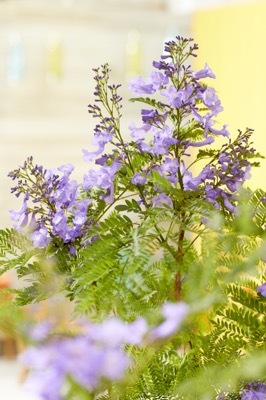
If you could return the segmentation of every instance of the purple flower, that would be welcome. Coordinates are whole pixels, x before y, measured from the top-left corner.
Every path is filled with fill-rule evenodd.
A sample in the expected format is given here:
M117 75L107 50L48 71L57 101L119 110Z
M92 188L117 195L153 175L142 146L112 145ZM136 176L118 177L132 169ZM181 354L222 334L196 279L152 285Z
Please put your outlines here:
M29 197L28 191L27 191L24 197L23 202L20 209L17 211L11 210L9 211L11 220L18 222L22 217L22 219L21 224L16 228L21 227L26 225L28 219L27 204Z
M67 230L68 226L67 225L67 217L63 210L61 209L55 213L53 217L51 223L52 221L53 230L53 234L58 235L62 238L65 239L65 237Z
M131 137L137 140L143 139L145 137L146 133L150 131L152 128L152 126L148 124L145 124L138 128L136 127L134 122L132 122L129 127L129 128L131 132Z
M178 170L180 165L178 159L174 158L165 158L163 164L158 167L155 167L156 170L164 177L170 182L173 184L176 184L178 180L177 175Z
M66 208L73 204L75 201L77 196L78 186L77 182L73 180L72 181L60 180L56 189L50 197L51 201L56 204L57 208L62 207Z
M87 331L90 337L95 341L104 343L107 347L114 348L120 346L125 343L132 344L136 345L141 343L148 330L148 326L146 322L142 317L129 324L124 322L116 317L111 317L102 322L101 324L93 326L93 330L89 325Z
M203 141L199 141L191 142L188 143L187 147L191 146L194 147L200 147L212 144L214 142L214 138L211 136L207 136Z
M128 86L129 90L131 90L135 93L133 94L151 94L155 93L156 89L154 87L152 80L149 78L146 83L143 80L139 75L138 77L131 79L131 80Z
M223 109L223 107L221 105L221 103L214 89L212 88L207 87L203 92L198 94L198 96L208 108L212 111L212 115L217 116Z
M152 150L153 154L157 154L158 155L163 154L167 154L170 146L175 144L179 141L177 139L173 138L173 129L169 128L169 126L168 125L164 125L162 129L156 131L154 137Z
M227 137L229 136L229 131L227 129L227 125L223 125L223 128L220 130L215 129L211 127L209 127L210 132L216 135L221 135Z
M101 367L101 372L102 376L110 380L118 380L122 379L124 374L126 370L130 365L130 363L129 359L124 352L120 349L111 349L113 348L105 350L104 355L104 361Z
M168 111L163 114L160 114L157 110L153 110L149 109L150 110L143 109L141 110L142 120L143 122L148 124L153 125L164 124L166 120L169 113Z
M162 73L161 72L153 71L149 77L147 78L146 82L139 76L131 80L128 86L129 90L131 90L136 94L153 94L157 90L168 83L169 80L167 76L166 76Z
M193 72L192 75L195 79L203 79L208 77L211 78L215 79L216 78L215 75L211 69L206 63L203 69L200 70L196 72Z
M245 385L248 387L244 391L241 397L241 400L265 400L266 398L266 384L261 383L257 382L252 382L252 383Z
M236 212L236 208L229 200L228 195L227 197L224 193L223 199L224 205L230 212L234 213Z
M163 86L168 84L169 80L169 78L162 73L160 72L154 71L151 73L150 80L152 81L153 87L157 90L161 88Z
M90 162L92 161L104 151L105 147L106 144L112 141L112 137L113 137L112 133L107 131L96 131L94 135L94 137L92 141L92 144L98 147L95 151L91 152L88 152L88 151L84 149L82 150L84 154L83 158L85 162Z
M163 172L168 172L172 174L176 174L178 172L179 164L180 166L178 159L176 158L165 158L165 159L163 163L160 167L159 170Z
M29 336L31 340L38 341L42 341L48 338L48 337L51 332L52 327L53 329L54 324L50 321L45 320L38 323L32 328L29 331Z
M213 172L208 164L201 172L198 176L193 178L191 172L185 169L185 167L184 163L182 163L180 169L181 174L182 172L182 177L183 185L185 190L197 190L199 185L205 181L207 179L211 179L213 176Z
M74 168L73 164L70 163L59 167L58 166L58 170L61 172L63 172L64 180L68 180L68 179L72 172L73 172Z
M114 186L113 181L116 173L120 166L119 162L115 160L111 166L103 166L97 171L93 170L89 170L87 174L84 175L84 189L87 190L97 186L107 191L107 193L103 196L104 200L108 203L112 203L114 198L113 196L114 190Z
M189 103L192 103L192 95L194 91L194 87L192 85L188 85L183 89L178 90L172 85L171 84L168 88L161 90L161 94L165 96L171 105L176 108L179 108Z
M61 399L61 391L65 380L69 375L79 384L85 387L89 390L92 390L100 384L102 378L113 380L121 379L130 364L130 360L123 350L121 346L126 343L137 345L141 343L148 330L147 322L141 318L130 324L128 324L116 318L109 318L99 325L85 324L84 333L78 335L74 337L63 337L57 336L49 341L42 344L37 348L29 347L22 356L22 362L32 370L26 382L26 388L35 394L39 395L42 399L49 400ZM43 333L41 329L41 338L38 332L37 337L43 339ZM45 326L45 337L46 339L47 330ZM36 336L36 328L32 335Z
M261 285L257 287L257 291L264 297L266 297L266 282Z
M162 308L162 312L164 320L159 326L155 328L150 332L151 338L155 340L155 339L164 338L173 334L178 330L181 324L188 313L189 309L188 305L182 302L176 303L171 303L169 302L164 304Z
M92 202L92 200L90 199L85 199L83 200L77 201L73 206L71 210L73 214L74 217L72 221L75 226L83 225L87 220L87 213L88 207Z
M145 184L147 180L148 179L144 176L138 173L137 174L136 172L131 180L132 183L136 185L138 184L142 185L146 185Z
M61 394L65 381L69 376L79 384L91 391L99 387L103 378L111 380L120 380L131 363L131 358L122 350L123 344L130 344L135 346L166 337L173 334L180 326L188 311L188 306L183 303L165 303L162 308L164 320L158 327L150 329L144 319L140 318L131 323L126 323L116 317L108 318L100 324L90 324L85 321L81 323L82 332L75 336L46 336L49 332L49 324L43 324L33 329L31 336L35 339L46 340L38 348L30 347L22 354L21 359L30 371L25 384L26 389L44 400L61 400Z
M51 241L51 237L50 237L46 228L44 227L40 227L39 229L34 232L33 233L31 237L32 241L33 240L35 248L36 247L44 247Z
M163 193L162 193L158 195L153 197L152 200L152 204L153 202L154 207L160 208L165 206L166 205L170 207L171 208L173 208L173 204L171 198L165 194Z

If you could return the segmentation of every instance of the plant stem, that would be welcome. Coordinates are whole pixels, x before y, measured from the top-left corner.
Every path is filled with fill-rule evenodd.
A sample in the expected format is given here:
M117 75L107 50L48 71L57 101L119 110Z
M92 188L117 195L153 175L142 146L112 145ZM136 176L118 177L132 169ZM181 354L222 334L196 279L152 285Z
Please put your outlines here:
M178 239L178 246L176 256L177 265L178 269L176 272L174 280L174 294L176 301L180 301L182 297L181 291L182 292L181 271L181 267L184 255L183 248L183 243L185 234L185 230L183 226L185 215L185 211L181 211L181 221L179 234Z

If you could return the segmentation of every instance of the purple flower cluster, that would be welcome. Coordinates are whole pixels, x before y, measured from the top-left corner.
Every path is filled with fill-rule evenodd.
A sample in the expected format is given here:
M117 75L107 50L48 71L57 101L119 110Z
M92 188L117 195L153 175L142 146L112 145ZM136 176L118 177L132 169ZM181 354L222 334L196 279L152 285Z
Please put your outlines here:
M258 382L253 382L248 384L247 385L246 383L244 392L242 393L241 400L265 400L266 398L266 384Z
M71 243L83 235L84 230L89 227L87 213L91 200L89 199L80 199L79 186L75 180L70 180L70 176L74 168L71 164L65 165L60 167L56 170L45 170L40 166L33 166L32 162L32 158L29 158L23 167L9 174L13 178L26 176L29 179L25 181L20 180L18 186L12 189L18 196L25 192L22 207L17 211L10 211L11 219L19 223L17 229L27 226L31 237L36 247L44 247L51 241L53 237L58 237L65 243ZM28 218L31 214L31 219L28 225ZM25 186L31 181L31 186Z
M32 331L31 338L41 342L38 347L29 347L22 356L22 361L31 371L25 384L26 389L46 400L61 400L67 377L71 377L80 385L92 391L99 387L103 378L113 381L122 379L125 372L132 364L130 358L123 349L124 344L137 346L170 336L178 330L188 312L188 306L184 303L165 303L162 309L164 320L160 325L154 328L149 328L146 321L141 317L132 323L126 323L114 317L105 320L100 324L85 323L81 324L82 333L74 336L62 337L64 336L49 335L49 331L53 326L46 322Z
M141 110L142 124L138 127L133 121L129 127L133 141L125 143L120 131L121 99L117 92L120 85L108 85L110 71L107 64L96 70L95 104L89 106L89 112L101 122L95 126L92 143L97 149L93 151L83 150L85 162L95 161L99 168L89 170L84 176L82 185L69 178L74 168L70 163L55 170L45 170L40 166L32 164L32 159L28 159L23 167L10 173L11 178L18 180L18 186L11 190L18 196L23 193L24 198L21 208L17 211L11 211L11 217L17 224L18 229L27 226L36 247L44 247L51 241L59 239L70 245L73 253L77 241L85 236L93 223L90 210L104 200L108 207L127 190L137 193L146 207L162 207L163 203L173 208L175 201L152 181L152 172L157 171L175 188L187 191L198 191L198 197L205 199L219 209L224 209L235 212L236 196L239 187L250 175L250 164L247 158L256 151L249 147L251 129L239 134L238 138L233 142L228 138L229 134L226 125L218 130L214 119L223 109L220 101L214 89L206 86L202 79L216 77L207 64L201 70L194 72L186 63L188 58L195 55L197 45L190 44L192 40L178 37L176 41L167 42L161 60L153 63L155 69L145 81L141 77L133 78L128 87L137 95L157 95L153 98L134 98L145 103L145 109ZM193 176L189 164L193 165L195 161L189 162L191 147L198 148L211 145L217 136L223 136L227 142L215 156L210 155L210 161L197 176ZM109 144L113 146L111 154L103 154Z
M216 77L207 64L200 70L196 72L185 66L185 62L190 55L195 56L196 45L189 46L191 40L177 37L177 42L172 41L165 44L165 54L161 57L162 61L152 63L156 70L145 81L139 77L133 79L129 84L129 89L133 91L135 95L145 94L162 96L162 101L148 101L153 108L149 110L145 109L141 111L143 124L138 128L133 121L129 127L133 139L141 152L153 155L153 160L150 166L146 166L145 177L149 177L149 170L155 169L168 179L171 184L187 190L196 190L207 200L219 209L223 207L231 212L235 211L234 199L239 187L250 175L250 164L248 160L248 155L254 153L254 149L250 149L248 140L252 131L248 129L243 135L241 131L238 137L232 144L226 124L219 130L215 125L215 117L224 109L214 89L200 82L201 79ZM186 151L191 147L201 147L211 145L214 141L216 136L223 136L228 142L211 162L205 166L198 176L193 177L192 172L186 168L187 162L182 158L191 156ZM135 173L132 183L140 185L146 183L141 170ZM183 57L176 57L177 51L181 53ZM146 103L148 99L141 99Z
M167 56L163 55L162 59L170 58L169 62L164 61L161 63L153 62L155 68L164 71L162 72L153 71L144 83L141 77L133 78L129 84L129 89L133 91L135 95L144 94L154 94L159 91L165 100L157 104L161 110L165 110L163 114L159 114L157 110L142 110L143 122L150 124L152 126L156 126L160 120L162 126L154 132L157 137L164 133L164 126L167 116L172 123L174 114L178 111L178 120L185 120L187 116L192 115L197 124L202 130L204 138L201 142L192 140L188 143L182 137L181 131L175 132L175 136L163 153L154 145L153 154L167 154L170 146L176 144L185 146L194 146L198 147L210 144L215 140L211 134L227 136L229 135L225 125L220 131L214 127L215 123L212 118L217 116L223 109L214 89L207 87L199 82L200 79L209 78L216 78L209 66L206 64L202 70L195 72L185 68L184 62L187 57L193 53L191 47L182 62L176 60L173 53L176 49L172 41L165 44L165 51L171 53ZM143 142L143 138L138 137L137 140L142 151L147 151L149 147L144 147ZM152 129L147 126L138 129L146 131ZM136 139L136 128L132 133L132 137ZM207 113L202 113L202 108L209 109ZM186 41L186 39L179 38L180 41ZM168 130L170 129L166 124Z

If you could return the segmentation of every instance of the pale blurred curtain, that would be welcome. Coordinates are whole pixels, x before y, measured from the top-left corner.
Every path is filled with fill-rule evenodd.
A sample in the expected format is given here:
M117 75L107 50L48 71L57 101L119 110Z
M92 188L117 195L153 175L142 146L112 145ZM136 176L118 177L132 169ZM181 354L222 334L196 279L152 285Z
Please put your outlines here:
M199 56L195 61L196 67L201 68L206 61L216 74L216 80L207 82L215 87L224 107L224 112L218 116L220 123L229 123L229 128L232 134L236 134L238 129L243 130L247 127L255 129L254 144L258 151L266 155L266 74L266 54L265 50L266 30L266 1L230 6L197 11L193 15L191 27L193 36L199 45ZM265 177L266 169L266 161L264 160L260 169L254 169L252 174L253 178L247 184L253 188L260 187L265 189L266 185Z

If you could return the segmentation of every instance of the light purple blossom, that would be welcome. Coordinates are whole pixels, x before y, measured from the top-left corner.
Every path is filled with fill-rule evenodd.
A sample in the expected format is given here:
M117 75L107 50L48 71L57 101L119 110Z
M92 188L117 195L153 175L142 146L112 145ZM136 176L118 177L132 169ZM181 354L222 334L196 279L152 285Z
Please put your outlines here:
M165 159L163 163L160 167L159 170L163 172L168 172L172 174L176 174L178 172L179 164L180 166L178 159L176 158L165 158Z
M49 335L49 326L45 324L33 330L31 335L34 340L40 339L41 343L38 347L28 347L21 357L22 362L29 368L29 374L24 385L27 390L45 400L61 400L62 391L66 378L70 376L79 384L91 391L101 386L102 379L119 380L123 378L125 372L131 364L131 359L123 350L123 345L128 344L136 346L146 344L173 334L177 331L188 312L188 305L181 303L165 303L162 308L162 313L164 320L160 325L154 328L148 327L146 320L139 318L131 323L126 323L115 317L108 318L100 324L93 324L85 322L81 323L82 333L75 336L71 336Z
M198 96L208 108L212 111L212 115L215 116L216 116L223 110L223 106L222 108L221 103L214 89L212 88L207 87L204 91L199 93Z
M206 63L203 69L200 70L196 72L193 72L192 75L196 80L207 78L207 77L215 79L216 78L215 75L211 69L208 65L207 63Z
M171 85L165 89L161 90L161 94L166 97L166 98L173 107L178 108L179 108L189 103L189 104L193 102L192 99L192 95L194 91L194 87L191 85L187 85L185 88L178 90L172 85Z
M132 183L136 185L138 184L141 185L145 185L146 181L147 183L147 178L139 173L135 173L132 179L131 180Z
M169 78L161 72L153 71L149 77L147 77L146 82L139 76L130 80L128 87L130 91L131 89L136 95L141 94L151 94L155 93L158 89L167 84L168 84Z
M129 128L131 132L131 137L137 140L144 139L145 135L152 129L152 126L148 124L144 124L140 127L138 129L133 121L129 126Z
M266 398L266 384L258 382L253 382L251 383L246 385L247 387L244 391L241 397L241 400L265 400Z
M67 217L65 213L61 208L60 210L55 213L53 217L51 223L52 221L53 230L53 234L58 235L63 238L65 238L65 236L67 229Z
M164 207L166 205L170 207L171 208L173 208L173 203L171 198L164 193L162 193L158 195L153 197L152 200L153 206L159 208Z
M97 171L93 170L89 170L87 174L84 175L84 190L88 190L95 187L98 187L107 191L107 193L103 196L104 200L108 203L112 203L114 198L113 196L114 190L114 186L113 182L115 175L121 165L118 161L114 161L112 165L108 166L103 166Z
M107 131L99 131L101 132L96 131L93 138L92 143L93 145L98 146L96 150L92 152L88 152L88 151L84 149L82 150L84 154L83 156L83 160L87 162L91 162L92 161L98 156L103 153L104 150L107 143L111 142L113 136L111 132Z
M199 185L204 182L208 179L212 179L213 177L213 168L212 170L208 164L203 170L202 170L198 176L193 178L192 173L186 169L184 163L181 163L180 170L180 171L182 175L182 179L183 185L185 190L197 190Z
M35 231L34 231L31 237L31 238L33 241L35 247L45 247L51 240L51 238L48 233L47 229L44 226L39 228Z
M39 342L44 340L47 339L54 325L55 324L50 321L46 320L39 322L34 326L32 327L28 330L28 335L31 340L35 341L39 341Z
M263 296L266 297L266 282L261 285L257 287L257 291Z
M222 129L220 130L214 128L215 122L211 119L213 115L211 112L204 115L203 116L199 114L195 108L192 108L192 113L195 120L196 121L200 123L202 127L205 131L205 136L208 131L216 135L221 135L227 137L229 136L229 131L225 128L227 128L227 125L224 125Z
M87 220L87 213L88 207L92 202L92 200L90 199L86 199L78 201L72 206L71 212L72 212L74 217L72 221L73 224L77 226L82 226Z
M169 127L169 126L165 124L162 129L156 131L154 137L152 151L153 154L157 154L158 155L163 154L167 154L170 146L175 144L179 141L175 138L173 138L173 129Z
M141 110L142 120L143 122L151 125L152 126L157 126L160 124L164 124L168 116L169 112L170 111L167 111L162 114L160 114L157 110L149 109L143 109Z
M120 346L124 343L132 344L137 345L141 343L144 337L148 331L148 326L146 321L142 317L129 324L124 322L118 318L112 317L105 320L101 324L93 325L93 330L90 325L89 325L86 331L90 338L98 342L103 342L107 347L113 348L117 346Z
M56 204L57 208L62 207L68 207L72 205L75 201L77 197L78 185L76 181L75 180L69 181L64 180L66 181L61 180L53 194L51 194L50 199L54 204Z
M187 147L191 146L194 147L200 147L212 144L214 142L214 138L211 136L207 136L204 140L200 141L190 142L188 143Z
M229 136L229 131L227 129L227 125L223 125L223 128L219 130L216 129L212 127L209 127L210 132L216 135L221 135L227 137Z
M23 199L22 205L18 211L11 210L9 211L11 220L18 222L22 219L21 224L20 222L19 226L16 226L17 229L26 225L28 220L27 203L28 199L29 201L29 196L28 191L27 191Z
M155 93L156 90L151 79L152 78L148 78L146 82L139 76L138 77L131 79L131 80L128 86L129 90L131 90L135 93L133 94L151 94Z
M63 172L63 177L62 179L66 181L67 181L72 172L73 172L74 168L73 164L69 163L70 164L63 165L57 168L61 172Z
M26 382L26 389L46 400L61 399L61 391L65 380L67 376L71 376L77 383L85 387L89 390L92 390L100 384L102 378L106 378L112 380L118 380L122 378L126 370L130 364L130 359L122 349L122 344L127 343L136 345L141 343L148 330L147 322L141 318L130 324L127 324L116 318L109 318L99 325L87 324L85 327L85 332L74 337L61 337L57 336L49 341L44 343L37 348L29 347L22 356L22 362L32 370Z
M181 324L188 313L189 309L188 305L182 302L176 303L171 303L169 302L164 304L162 308L162 312L164 320L159 326L153 329L150 333L151 338L155 340L160 338L164 338L173 334L178 330Z
M153 87L157 90L161 88L163 86L167 85L169 81L169 78L165 75L162 73L157 71L153 71L151 74L150 79L152 81Z

